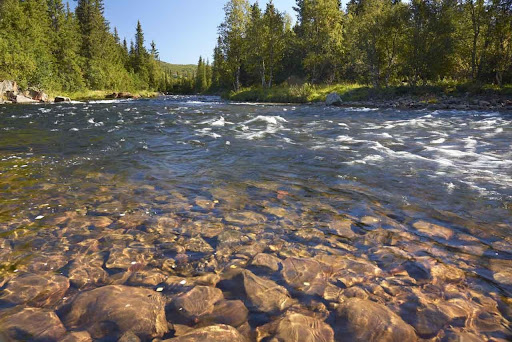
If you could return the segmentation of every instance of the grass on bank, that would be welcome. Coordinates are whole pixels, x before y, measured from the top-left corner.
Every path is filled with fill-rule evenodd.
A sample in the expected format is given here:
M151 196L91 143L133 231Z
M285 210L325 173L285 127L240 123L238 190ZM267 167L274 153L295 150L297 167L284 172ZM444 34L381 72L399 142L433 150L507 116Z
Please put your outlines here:
M429 102L436 102L438 97L445 95L450 96L460 97L468 95L487 96L512 96L512 85L507 85L500 87L489 85L482 86L469 83L462 84L446 82L438 84L417 86L402 85L377 88L359 84L317 85L306 84L298 86L291 85L282 85L274 87L270 89L258 87L249 88L245 88L237 92L232 91L228 93L222 94L224 98L235 101L277 103L297 103L324 102L328 94L335 92L339 94L344 101L392 100L401 97L410 97L423 100Z

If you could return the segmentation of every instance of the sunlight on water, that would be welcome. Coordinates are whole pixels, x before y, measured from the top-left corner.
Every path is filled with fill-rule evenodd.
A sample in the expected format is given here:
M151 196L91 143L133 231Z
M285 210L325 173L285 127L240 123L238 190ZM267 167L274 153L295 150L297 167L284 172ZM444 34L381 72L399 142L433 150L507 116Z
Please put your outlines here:
M285 106L226 103L215 97L172 97L157 99L0 108L0 301L1 308L17 319L27 319L43 308L57 313L67 331L88 331L95 338L119 339L131 317L146 318L141 326L145 337L174 337L191 329L217 324L232 326L250 340L267 340L292 331L294 326L306 326L310 336L324 336L326 341L365 333L368 340L397 340L436 339L445 341L470 340L505 340L511 337L512 299L512 118L510 113L486 112L372 110L361 108L329 108L315 105Z

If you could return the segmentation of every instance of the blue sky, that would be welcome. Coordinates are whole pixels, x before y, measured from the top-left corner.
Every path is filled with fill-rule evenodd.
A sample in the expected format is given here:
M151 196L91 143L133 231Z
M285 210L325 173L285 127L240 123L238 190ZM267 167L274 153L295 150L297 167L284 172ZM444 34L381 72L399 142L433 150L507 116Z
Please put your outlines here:
M141 21L147 45L154 40L160 53L161 60L172 63L181 64L196 64L200 55L207 58L211 58L217 39L217 28L224 18L223 7L227 0L105 0L105 16L109 21L112 29L116 26L121 37L125 37L129 43L135 32L137 20ZM295 19L295 13L292 8L295 4L295 0L274 0L274 4L282 11L287 11ZM266 0L259 0L260 5L265 6ZM69 1L72 6L75 2Z

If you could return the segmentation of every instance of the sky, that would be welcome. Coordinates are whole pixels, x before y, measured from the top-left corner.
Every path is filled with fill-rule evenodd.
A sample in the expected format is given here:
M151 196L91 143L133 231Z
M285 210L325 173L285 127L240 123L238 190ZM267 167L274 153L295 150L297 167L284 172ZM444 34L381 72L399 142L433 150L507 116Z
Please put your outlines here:
M217 28L224 18L223 7L227 0L105 0L105 15L110 24L112 30L117 27L121 39L126 38L129 43L134 37L137 20L140 20L148 48L150 43L153 39L160 53L160 60L176 64L197 64L200 55L211 60L217 37ZM294 19L296 15L293 9L296 0L274 0L274 3L279 10L288 12ZM261 7L265 8L266 0L259 0ZM73 9L76 1L69 1Z

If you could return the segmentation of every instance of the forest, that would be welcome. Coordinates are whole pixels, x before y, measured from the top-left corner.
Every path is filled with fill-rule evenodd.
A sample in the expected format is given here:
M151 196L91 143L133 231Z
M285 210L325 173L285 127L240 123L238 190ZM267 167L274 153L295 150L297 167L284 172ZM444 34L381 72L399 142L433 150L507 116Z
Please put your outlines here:
M398 0L350 0L345 9L339 0L297 0L295 9L297 17L295 23L289 15L278 10L270 0L263 9L256 3L252 4L245 0L230 0L225 7L225 19L219 27L219 36L212 67L212 87L221 89L230 88L237 91L242 87L255 86L266 88L282 83L308 82L312 84L356 83L377 87L406 84L412 86L447 82L503 85L512 81L512 0L412 0L407 2Z
M134 23L134 38L128 43L126 39L121 40L115 27L112 30L104 14L104 4L102 0L77 0L75 11L71 11L68 3L61 0L0 0L0 79L13 79L23 88L31 87L52 92L77 92L87 90L121 90L126 91L155 90L172 88L172 83L183 84L181 78L190 78L186 75L181 75L159 61L159 54L154 41L147 48L141 23Z
M295 17L278 9L271 0L263 6L244 0L228 0L225 6L225 17L218 29L218 40L211 59L200 57L196 70L179 72L160 60L155 41L146 46L141 23L134 24L134 36L130 42L121 38L105 17L103 0L78 0L75 10L71 11L68 3L61 0L0 0L0 79L13 79L23 87L32 87L54 92L75 92L83 90L150 90L174 93L218 93L231 90L236 92L245 87L272 89L277 85L312 84L360 84L378 88L401 85L414 86L431 84L450 83L491 84L499 87L512 82L512 0L352 0L345 6L338 0L296 0Z

